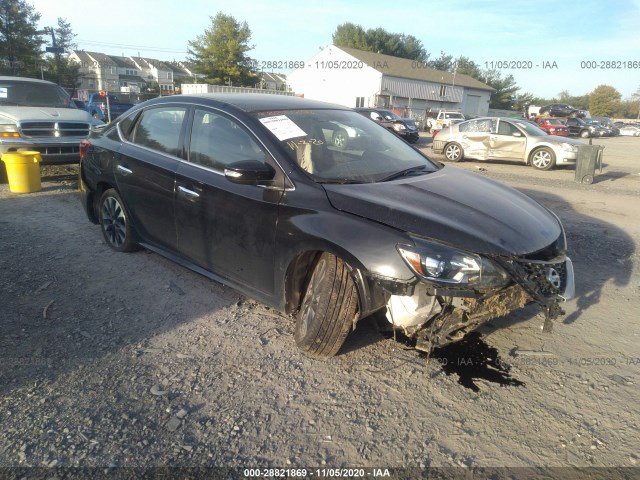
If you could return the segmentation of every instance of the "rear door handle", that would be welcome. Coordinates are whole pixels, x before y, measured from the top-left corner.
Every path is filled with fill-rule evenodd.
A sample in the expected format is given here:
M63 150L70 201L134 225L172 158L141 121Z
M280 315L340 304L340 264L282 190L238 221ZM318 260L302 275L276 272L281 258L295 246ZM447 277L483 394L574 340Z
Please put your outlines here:
M193 191L181 186L178 187L179 192L189 199L194 199L199 198L200 195L197 192Z
M117 169L121 174L125 175L129 175L133 173L132 170L129 169L121 165L119 165L118 164Z

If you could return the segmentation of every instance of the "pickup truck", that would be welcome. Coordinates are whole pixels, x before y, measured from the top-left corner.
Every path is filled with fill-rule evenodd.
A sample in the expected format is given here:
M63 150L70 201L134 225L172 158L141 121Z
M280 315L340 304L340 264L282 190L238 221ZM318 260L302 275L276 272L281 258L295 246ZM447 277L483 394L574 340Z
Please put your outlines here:
M134 106L132 103L121 102L117 96L112 94L108 94L108 107L110 111L110 119L107 110L107 95L102 95L98 93L94 93L89 96L86 102L85 109L95 118L107 122L116 118Z
M429 131L439 130L446 127L459 123L465 120L464 115L459 111L452 111L440 110L437 114L437 116L431 116L433 112L427 112L426 126L426 130Z
M0 154L22 151L38 151L41 155L43 164L63 164L78 163L80 159L79 152L80 141L86 138L94 127L103 123L99 120L92 118L86 111L78 109L64 89L52 82L20 77L0 76ZM5 166L0 161L0 169Z

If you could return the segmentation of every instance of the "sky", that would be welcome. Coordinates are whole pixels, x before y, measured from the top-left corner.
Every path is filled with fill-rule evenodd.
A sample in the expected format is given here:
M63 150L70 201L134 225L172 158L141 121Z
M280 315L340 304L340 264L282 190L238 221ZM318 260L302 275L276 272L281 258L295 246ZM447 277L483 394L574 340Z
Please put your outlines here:
M626 99L640 89L640 0L579 0L568 2L556 0L516 1L492 0L432 0L417 2L316 0L312 2L285 0L246 1L192 0L185 2L156 0L27 0L41 15L40 27L55 26L60 16L70 23L79 49L115 55L139 55L167 61L186 59L188 42L203 34L211 24L211 17L222 12L248 24L252 32L250 57L259 61L306 61L331 42L336 26L346 22L356 23L366 29L381 27L389 32L413 35L421 41L433 60L443 51L455 57L462 55L470 58L482 68L499 67L503 77L512 74L520 88L519 93L528 93L545 98L555 98L563 90L574 96L588 94L601 84L612 85Z

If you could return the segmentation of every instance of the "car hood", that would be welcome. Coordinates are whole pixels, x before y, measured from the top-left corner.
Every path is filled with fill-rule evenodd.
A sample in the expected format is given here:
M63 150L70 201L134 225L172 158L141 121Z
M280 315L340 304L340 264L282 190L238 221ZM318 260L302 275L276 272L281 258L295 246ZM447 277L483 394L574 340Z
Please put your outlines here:
M2 106L0 109L0 118L6 119L12 122L27 121L41 121L45 120L56 121L79 121L91 123L91 116L85 111L72 108L36 107L14 106Z
M520 255L538 251L553 243L561 234L561 226L553 214L532 199L512 188L470 172L453 167L446 166L437 172L394 181L368 184L324 184L330 204L336 209L366 218L414 234L452 245L465 250L485 254Z

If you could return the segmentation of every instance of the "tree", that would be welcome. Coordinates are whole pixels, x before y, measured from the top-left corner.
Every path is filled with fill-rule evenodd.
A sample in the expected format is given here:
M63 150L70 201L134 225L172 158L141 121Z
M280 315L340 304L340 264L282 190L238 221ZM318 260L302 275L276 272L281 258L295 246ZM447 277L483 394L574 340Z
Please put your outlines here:
M333 44L340 47L353 48L361 50L384 54L423 62L427 62L429 54L424 48L421 41L411 35L391 33L380 27L373 29L364 30L362 26L347 22L337 27L332 37Z
M631 99L629 102L629 116L632 116L635 112L636 119L640 119L640 87L631 95Z
M473 61L467 57L461 55L455 62L455 68L457 74L463 74L482 81L482 72L478 64Z
M440 55L437 59L432 60L427 64L432 68L441 71L453 72L454 68L454 61L453 56L445 54L445 52L441 50Z
M594 116L613 116L615 112L620 109L620 105L621 95L614 87L606 85L600 85L594 89L589 96L589 111Z
M23 0L0 0L0 74L27 76L37 76L40 68L41 48L43 41L37 29L37 24L40 18L40 14L34 11L34 8Z
M491 95L490 108L501 109L511 109L516 102L516 96L517 92L520 88L516 85L514 77L511 74L503 78L498 70L491 69L484 72L483 73L486 83L497 91Z
M254 62L246 53L255 47L249 43L252 34L246 21L240 23L232 16L218 12L215 17L211 17L211 25L203 35L199 35L195 40L188 42L189 48L189 61L193 62L196 72L206 75L208 82L215 84L229 84L237 86L250 86L255 84L257 80L253 66Z

